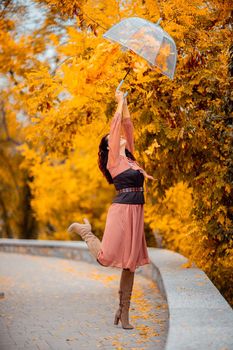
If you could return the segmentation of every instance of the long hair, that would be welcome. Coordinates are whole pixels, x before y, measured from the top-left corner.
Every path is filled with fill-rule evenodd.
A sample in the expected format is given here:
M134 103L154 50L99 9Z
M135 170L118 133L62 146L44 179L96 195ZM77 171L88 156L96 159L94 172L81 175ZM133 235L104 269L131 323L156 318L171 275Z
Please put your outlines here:
M109 184L112 184L113 182L112 176L111 175L107 168L108 156L109 150L107 149L108 145L108 141L107 137L109 134L108 132L107 134L103 136L101 140L99 145L98 158L98 165L105 178L106 178ZM125 152L127 157L133 160L136 160L133 154L126 148L125 147Z

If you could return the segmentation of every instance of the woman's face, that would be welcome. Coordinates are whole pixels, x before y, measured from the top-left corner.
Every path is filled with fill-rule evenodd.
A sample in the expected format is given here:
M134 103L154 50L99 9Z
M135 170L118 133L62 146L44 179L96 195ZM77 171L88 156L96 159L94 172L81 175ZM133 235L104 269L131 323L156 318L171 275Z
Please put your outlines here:
M125 147L125 146L127 142L124 136L124 135L121 134L120 139L120 147ZM105 138L108 140L109 140L109 135ZM109 147L108 148L109 150Z

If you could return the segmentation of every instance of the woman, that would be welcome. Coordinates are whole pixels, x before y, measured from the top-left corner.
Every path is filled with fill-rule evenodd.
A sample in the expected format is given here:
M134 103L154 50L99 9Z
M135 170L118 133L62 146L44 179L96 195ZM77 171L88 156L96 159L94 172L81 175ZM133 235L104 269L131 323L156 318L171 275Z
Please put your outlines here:
M143 191L144 176L153 180L155 180L152 176L148 175L138 164L133 156L134 150L133 125L130 116L126 100L121 91L117 91L115 95L118 104L117 109L111 122L110 133L104 136L101 141L99 146L98 161L99 167L109 183L113 183L118 192L109 208L102 242L91 232L91 226L88 220L84 219L85 224L73 223L68 229L69 232L74 231L79 234L87 244L92 254L100 265L105 266L110 266L122 268L119 292L119 308L115 315L114 324L118 324L120 319L124 329L131 329L135 328L129 322L129 310L134 278L135 269L140 266L150 263L146 243L144 229L144 203L145 203ZM122 126L126 139L121 133Z

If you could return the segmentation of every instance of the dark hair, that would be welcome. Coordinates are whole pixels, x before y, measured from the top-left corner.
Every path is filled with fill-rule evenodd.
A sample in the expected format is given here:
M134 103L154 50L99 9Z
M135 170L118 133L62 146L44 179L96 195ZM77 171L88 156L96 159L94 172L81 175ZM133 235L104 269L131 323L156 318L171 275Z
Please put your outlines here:
M109 184L112 184L113 182L112 176L106 167L107 166L108 156L109 150L107 149L108 145L108 141L107 137L109 134L108 132L107 134L103 136L101 140L99 145L98 158L98 165L105 178L106 178ZM133 154L126 148L125 147L125 152L127 157L133 160L136 160Z

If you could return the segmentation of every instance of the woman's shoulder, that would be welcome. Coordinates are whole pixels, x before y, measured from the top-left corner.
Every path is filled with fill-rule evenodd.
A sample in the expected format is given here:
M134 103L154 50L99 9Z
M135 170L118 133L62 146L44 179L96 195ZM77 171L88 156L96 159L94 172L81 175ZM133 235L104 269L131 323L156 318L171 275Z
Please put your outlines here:
M115 169L119 167L122 161L120 156L114 163L115 164L113 164L108 161L107 162L106 168L109 170L111 169Z
M127 159L127 157L120 155L117 161L114 165L112 163L111 165L107 163L106 167L112 176L116 176L116 174L122 171L123 171L129 167L129 163Z

